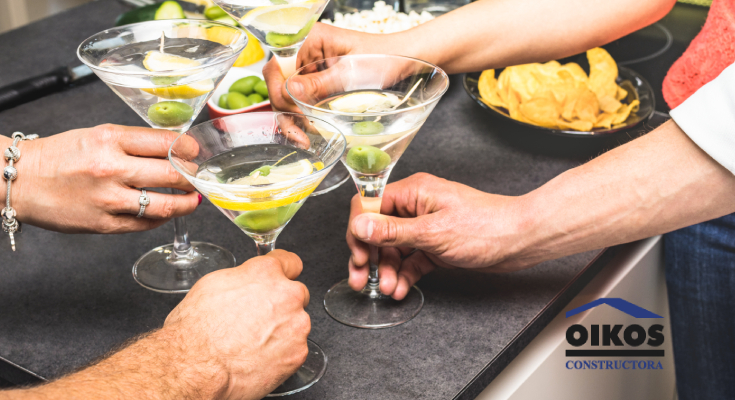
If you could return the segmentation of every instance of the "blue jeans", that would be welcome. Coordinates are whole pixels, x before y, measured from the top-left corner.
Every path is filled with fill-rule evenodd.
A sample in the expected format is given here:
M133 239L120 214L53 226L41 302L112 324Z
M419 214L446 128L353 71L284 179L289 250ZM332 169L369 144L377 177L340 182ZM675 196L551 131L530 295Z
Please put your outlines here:
M722 399L735 399L735 213L723 217L679 230L665 235L666 278L667 282L678 394L680 400L701 399L713 400Z

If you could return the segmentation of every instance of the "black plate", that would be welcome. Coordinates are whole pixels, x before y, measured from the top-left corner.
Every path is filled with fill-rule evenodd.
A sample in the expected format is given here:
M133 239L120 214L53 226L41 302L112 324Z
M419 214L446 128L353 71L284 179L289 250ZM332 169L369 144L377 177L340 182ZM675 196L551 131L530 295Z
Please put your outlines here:
M624 125L610 129L598 128L588 132L580 131L553 129L530 124L512 119L504 109L488 105L481 101L477 85L481 72L468 73L463 75L463 85L466 91L479 105L492 114L512 121L517 124L556 135L569 137L600 136L614 133L632 128L651 118L655 109L655 98L653 90L649 83L638 73L628 68L618 65L619 75L616 82L628 92L628 97L624 99L624 103L630 103L637 94L640 104L638 111L630 114Z

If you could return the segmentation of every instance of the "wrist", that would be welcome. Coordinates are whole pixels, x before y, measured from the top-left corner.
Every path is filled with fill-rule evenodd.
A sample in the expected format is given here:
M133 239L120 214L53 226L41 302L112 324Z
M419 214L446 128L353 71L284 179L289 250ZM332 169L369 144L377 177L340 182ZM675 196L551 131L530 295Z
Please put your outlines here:
M389 44L387 54L394 54L419 59L441 67L439 61L440 52L432 51L432 49L427 47L427 42L431 42L425 37L426 33L423 30L421 25L411 29L387 35L386 40L383 42Z
M540 207L534 191L525 195L512 198L511 205L506 210L506 226L504 230L511 233L506 241L501 245L505 254L501 261L513 269L530 267L544 261L543 256L544 252L542 246L545 226L538 221L543 221L541 214L544 209Z
M32 140L22 140L16 145L21 152L21 157L13 164L17 171L17 178L12 182L11 191L11 205L15 211L17 220L24 223L29 222L29 214L28 205L24 198L23 193L34 186L31 182L35 179L37 175L35 167L38 163L38 157L42 144L42 138ZM2 195L2 207L5 207L7 186L7 181L3 180L0 192ZM3 136L3 142L0 142L0 151L4 151L13 144L13 139L8 138L6 143ZM5 167L7 165L7 161L3 159Z

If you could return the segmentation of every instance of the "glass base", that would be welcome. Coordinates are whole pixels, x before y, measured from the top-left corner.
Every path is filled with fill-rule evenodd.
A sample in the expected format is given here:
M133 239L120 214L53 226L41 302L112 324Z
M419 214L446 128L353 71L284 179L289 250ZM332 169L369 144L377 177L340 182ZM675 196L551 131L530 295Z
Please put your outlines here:
M350 174L346 167L339 161L333 168L311 195L312 197L324 194L336 189L350 179Z
M140 285L150 290L163 293L186 293L203 276L214 271L226 268L231 268L236 265L234 256L231 252L219 246L201 242L191 242L193 252L191 258L182 258L175 260L169 259L173 252L173 244L161 246L150 251L137 260L132 270L134 278Z
M389 296L382 295L372 296L368 290L355 291L350 288L346 279L331 287L324 298L324 306L327 313L337 321L353 327L369 329L376 329L392 327L409 321L418 314L424 304L424 297L419 287L413 286L405 298L400 301L395 300Z
M306 361L295 374L290 377L266 397L276 397L289 395L300 392L314 385L325 373L327 365L327 356L319 346L311 340L307 340L309 352Z

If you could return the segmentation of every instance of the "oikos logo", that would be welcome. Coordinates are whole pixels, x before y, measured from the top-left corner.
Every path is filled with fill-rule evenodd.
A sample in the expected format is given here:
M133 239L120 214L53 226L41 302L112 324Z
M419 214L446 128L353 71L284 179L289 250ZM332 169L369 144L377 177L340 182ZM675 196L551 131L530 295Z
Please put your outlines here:
M664 350L658 348L664 343L665 339L663 332L664 326L658 323L654 323L649 325L637 324L624 325L620 324L592 324L588 326L577 324L571 325L566 332L566 339L568 344L577 348L587 345L593 348L579 349L566 349L567 358L592 357L601 357L606 359L586 360L568 360L565 365L567 369L663 369L661 362L653 360L641 360L640 357L665 357ZM659 319L663 317L620 298L601 298L565 313L567 318L600 305L605 304L636 318L645 319ZM610 357L637 358L632 360L611 360ZM625 349L613 348L626 346L630 347Z

